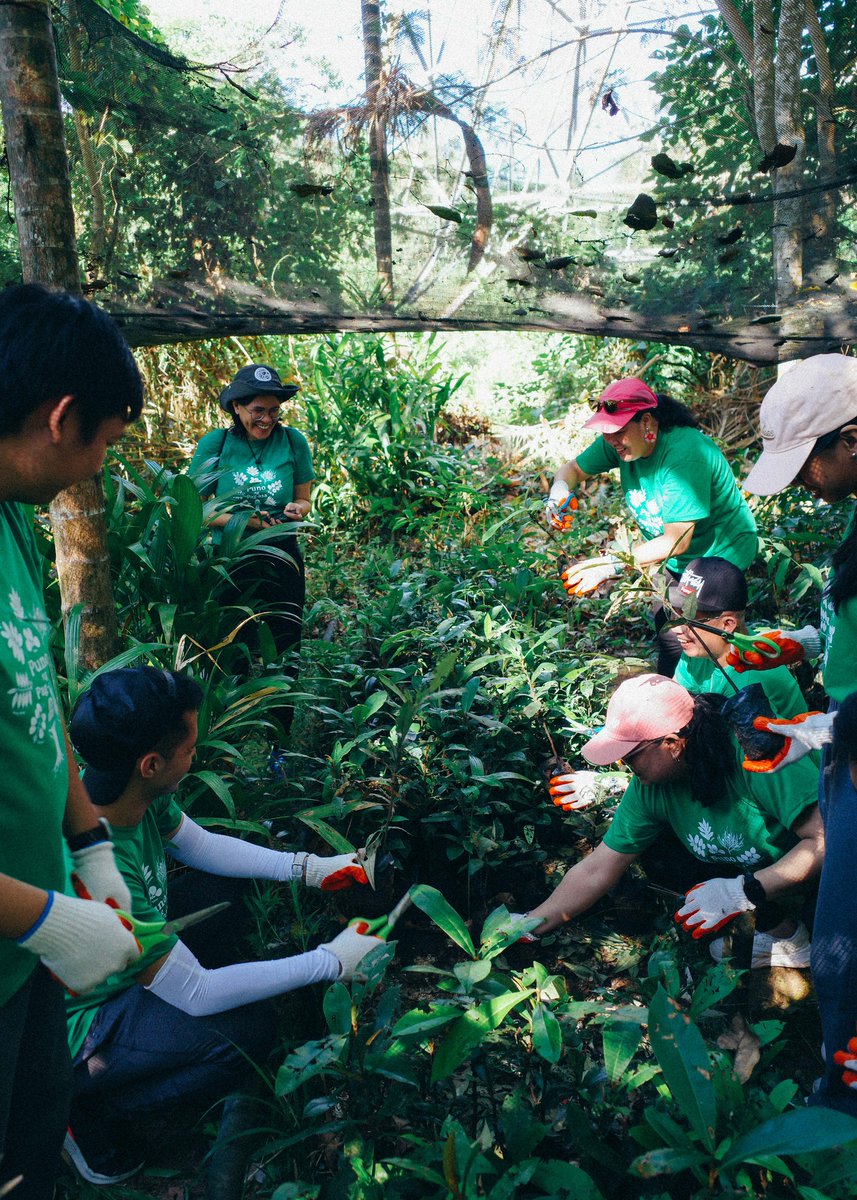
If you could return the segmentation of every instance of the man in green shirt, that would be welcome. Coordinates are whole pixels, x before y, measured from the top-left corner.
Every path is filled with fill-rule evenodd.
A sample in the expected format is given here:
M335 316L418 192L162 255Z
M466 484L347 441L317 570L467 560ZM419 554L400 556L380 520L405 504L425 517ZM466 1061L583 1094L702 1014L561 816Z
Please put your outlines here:
M0 596L0 743L3 755L0 800L0 1186L20 1175L15 1200L51 1200L66 1122L70 1087L70 1064L65 1029L64 987L82 994L138 957L137 943L104 901L126 904L130 895L116 868L110 842L86 794L68 750L49 647L50 630L42 598L42 565L34 537L32 505L45 505L61 490L99 472L107 448L141 412L144 394L137 366L118 328L107 315L85 300L26 284L0 293L0 560L4 566ZM69 878L68 852L79 890L91 899L74 898Z

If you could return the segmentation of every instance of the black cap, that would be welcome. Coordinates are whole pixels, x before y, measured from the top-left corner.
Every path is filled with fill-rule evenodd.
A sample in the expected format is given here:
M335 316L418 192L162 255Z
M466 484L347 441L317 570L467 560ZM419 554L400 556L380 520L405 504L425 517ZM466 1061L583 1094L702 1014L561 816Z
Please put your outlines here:
M135 764L142 755L154 749L163 738L174 731L189 706L179 698L176 678L172 672L141 666L108 671L96 676L88 689L79 699L71 718L69 732L73 744L86 765L85 782L87 790L94 804L104 807L116 801L130 780Z
M272 367L262 364L249 364L238 371L233 380L219 395L219 406L226 411L231 412L233 402L241 402L258 395L272 395L283 401L290 399L300 390L297 384L283 384L276 370Z
M746 609L748 601L747 585L744 573L732 563L722 557L710 556L693 559L686 567L680 579L678 587L682 606L685 598L695 597L696 610L713 614L729 611L741 612Z

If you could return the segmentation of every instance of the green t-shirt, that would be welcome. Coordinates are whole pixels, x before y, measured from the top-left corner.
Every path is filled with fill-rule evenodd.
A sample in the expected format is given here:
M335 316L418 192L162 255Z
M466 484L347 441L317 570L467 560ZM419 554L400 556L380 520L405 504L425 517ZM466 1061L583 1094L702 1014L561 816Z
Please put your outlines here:
M857 595L840 604L839 611L835 612L830 595L832 575L822 593L819 629L823 640L822 677L825 690L830 697L838 702L857 689ZM857 519L857 507L846 530L846 537Z
M761 684L770 702L774 715L786 719L808 711L806 702L794 677L785 665L764 671L748 671L740 672L729 666L721 668L709 658L690 658L683 654L680 659L674 675L674 680L693 694L720 694L728 696L735 694L728 680L732 680L739 689L747 687L755 683Z
M304 435L292 427L276 426L265 441L253 442L237 437L229 430L215 430L205 435L198 444L189 467L189 473L196 477L204 494L214 494L220 499L233 501L235 507L277 512L293 501L295 487L311 482L314 478L310 447ZM215 540L219 540L220 530L214 530Z
M767 866L781 858L799 839L790 829L818 799L818 768L802 759L774 774L745 772L740 766L743 756L736 741L734 745L738 768L723 778L721 800L706 809L693 799L687 780L645 786L634 778L620 802L603 842L618 853L638 854L654 843L665 828L669 827L696 858L705 863L730 865L741 871Z
M686 427L674 427L660 432L651 456L626 463L601 436L576 458L577 466L588 475L598 474L618 467L624 496L640 529L648 540L662 535L665 524L695 522L694 534L687 552L666 559L666 566L678 575L694 557L719 555L744 570L754 560L758 547L755 520L742 496L726 458L712 440L697 430Z
M0 590L0 739L3 767L0 783L0 872L48 890L69 892L68 869L62 827L68 792L68 769L59 700L49 646L50 627L43 604L41 566L33 532L32 510L14 502L0 502L0 559L3 569ZM13 940L0 938L0 1005L19 990L39 961L36 955L16 945Z
M167 838L182 822L182 811L171 794L159 798L152 804L139 824L133 827L113 829L114 858L132 896L131 913L142 921L164 920L167 915L167 872L164 846ZM162 943L149 958L138 959L124 971L110 977L94 990L84 995L67 998L68 1032L72 1056L80 1052L100 1005L109 998L134 985L136 977L149 961L155 961L169 951L178 939L174 935Z

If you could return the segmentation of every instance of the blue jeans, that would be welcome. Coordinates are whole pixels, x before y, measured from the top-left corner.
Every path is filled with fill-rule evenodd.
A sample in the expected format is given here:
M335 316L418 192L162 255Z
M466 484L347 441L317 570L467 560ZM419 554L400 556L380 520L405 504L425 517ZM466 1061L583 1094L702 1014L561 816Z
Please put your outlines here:
M827 746L824 754L820 782L820 807L825 829L825 855L821 874L812 943L812 973L816 996L820 1011L826 1064L821 1086L810 1102L835 1108L857 1117L857 1092L846 1087L841 1080L842 1068L833 1062L833 1052L846 1048L848 1041L857 1035L857 890L854 885L855 864L857 860L857 793L852 783L847 762L830 763L830 750Z
M0 1007L0 1185L20 1174L25 1178L11 1193L18 1200L51 1200L65 1132L71 1088L71 1068L67 1037L64 989L40 964L19 991Z

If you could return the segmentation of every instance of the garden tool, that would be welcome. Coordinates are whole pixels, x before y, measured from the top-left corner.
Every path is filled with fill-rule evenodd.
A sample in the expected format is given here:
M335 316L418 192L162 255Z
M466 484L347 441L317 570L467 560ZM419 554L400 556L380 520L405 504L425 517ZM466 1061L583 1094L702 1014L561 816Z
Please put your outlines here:
M373 919L358 917L352 919L349 924L358 934L375 936L381 940L386 941L400 917L412 904L410 888L389 914Z
M735 656L743 666L752 665L742 657L749 652L754 654L761 659L781 658L782 647L774 637L767 635L742 634L737 632L730 633L691 618L682 618L680 623L691 628L715 634L731 644L737 652ZM730 665L737 665L730 661Z
M146 955L157 949L164 943L164 953L167 949L166 942L171 936L193 925L206 920L229 907L231 901L222 901L177 918L169 920L142 921L126 911L117 909L117 915L125 926L134 936L140 945L142 953Z

